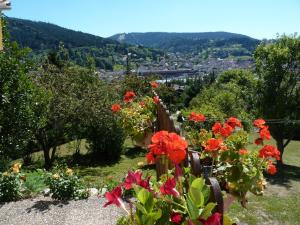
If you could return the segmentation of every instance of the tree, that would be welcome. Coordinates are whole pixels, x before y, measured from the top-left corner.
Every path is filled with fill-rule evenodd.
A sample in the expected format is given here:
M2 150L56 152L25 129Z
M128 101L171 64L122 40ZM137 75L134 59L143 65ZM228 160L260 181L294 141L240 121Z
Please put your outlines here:
M47 103L48 96L43 90L36 86L29 74L29 70L31 70L33 65L28 59L28 49L20 49L16 43L10 43L7 38L6 38L4 51L0 52L0 160L13 159L24 156L28 145L32 139L33 135L33 130L37 127L42 126L44 121L45 111L43 105Z
M258 94L259 106L259 111L263 117L267 119L270 122L268 124L270 128L271 134L276 141L277 147L283 155L285 148L296 135L296 130L299 130L299 124L296 120L300 119L300 37L295 35L291 36L284 36L286 35L280 37L273 43L266 44L266 43L261 44L255 51L256 68L259 76L259 90ZM282 159L277 163L283 164Z

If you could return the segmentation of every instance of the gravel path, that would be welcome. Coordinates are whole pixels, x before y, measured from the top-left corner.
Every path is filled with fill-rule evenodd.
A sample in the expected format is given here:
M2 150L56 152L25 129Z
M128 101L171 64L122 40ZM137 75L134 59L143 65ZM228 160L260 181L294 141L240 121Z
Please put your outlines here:
M0 225L114 225L118 217L123 214L122 210L114 206L109 206L106 208L102 207L105 202L104 198L91 197L87 200L71 201L65 202L52 200L50 197L39 197L34 199L29 199L21 201L4 204L0 204Z

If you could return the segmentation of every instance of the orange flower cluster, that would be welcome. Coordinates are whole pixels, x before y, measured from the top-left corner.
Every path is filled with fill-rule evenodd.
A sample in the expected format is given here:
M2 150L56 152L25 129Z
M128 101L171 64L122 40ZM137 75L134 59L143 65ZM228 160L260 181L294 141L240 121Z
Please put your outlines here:
M225 150L227 149L225 145L223 145L223 141L222 139L218 139L212 138L208 140L204 146L204 150L207 152L212 152L220 150Z
M242 127L242 125L240 121L236 118L235 117L231 117L222 125L221 123L217 122L213 125L212 130L215 135L220 135L225 138L231 135L235 128L238 127Z
M121 110L121 106L118 104L113 104L111 108L111 109L113 112L117 112Z
M259 129L259 133L260 137L255 140L255 144L258 145L263 144L263 140L269 140L271 139L271 135L269 131L269 127L264 124L266 124L265 120L261 119L258 119L253 122L253 123L255 127Z
M135 96L136 98L136 94L132 91L127 91L124 96L123 99L124 102L127 103L132 102L134 98Z
M159 131L153 135L151 141L153 142L148 147L150 151L147 155L146 158L147 156L148 163L153 163L155 159L155 156L163 155L167 155L167 156L170 160L176 164L178 164L185 159L186 154L186 150L188 146L187 142L185 140L175 133L170 133L166 131Z
M150 83L152 88L157 88L158 87L158 83L155 81L153 81Z
M259 150L259 157L262 158L275 158L276 160L280 160L280 151L276 148L273 146L269 145L265 145L262 149Z
M203 114L198 114L194 112L191 112L188 118L189 121L196 122L203 122L207 119L206 118Z

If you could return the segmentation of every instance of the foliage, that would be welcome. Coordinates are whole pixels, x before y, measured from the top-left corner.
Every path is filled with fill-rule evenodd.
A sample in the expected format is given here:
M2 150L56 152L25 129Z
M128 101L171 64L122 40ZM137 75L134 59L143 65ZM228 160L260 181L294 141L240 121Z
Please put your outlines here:
M24 175L20 172L21 164L17 163L16 163L7 171L3 173L0 173L0 202L6 202L18 200L21 196L21 188L22 184L25 179Z
M212 217L217 216L216 220L216 224L220 224L220 214L212 212L216 204L209 201L210 193L210 189L208 185L206 185L203 178L197 178L193 176L188 172L180 175L175 175L174 172L164 175L158 183L153 180L150 181L150 177L143 179L141 172L136 171L134 172L129 172L124 183L117 187L111 192L107 192L105 195L108 201L104 206L111 204L115 204L119 207L123 208L128 214L128 216L120 218L117 224L122 225L129 225L138 224L142 225L147 224L187 224L188 222L196 224L204 223ZM125 189L134 189L134 195L136 200L130 203L134 206L135 210L128 211L122 199L122 191L121 186Z
M46 125L37 130L36 134L36 138L44 151L46 167L50 168L55 156L56 147L71 140L86 138L92 143L91 150L99 153L103 156L104 151L111 158L119 155L123 141L122 132L117 124L115 119L109 108L116 97L115 92L111 91L111 86L101 81L93 71L85 68L77 67L67 67L58 68L50 64L45 64L43 69L41 69L35 73L35 77L37 84L41 86L45 89L50 92L52 97L50 102ZM52 153L50 156L50 148L53 148ZM113 145L115 152L111 151Z
M10 43L6 40L5 45L5 50L0 52L0 137L0 160L2 161L8 158L15 158L20 157L26 154L26 149L33 136L33 130L45 123L45 114L47 111L48 94L42 89L36 86L29 75L29 69L31 71L33 64L27 59L28 49L20 49L16 43Z
M89 194L87 190L85 190L83 185L81 181L71 168L67 168L64 164L60 164L53 168L52 172L48 172L46 175L46 184L49 185L50 191L52 194L52 198L62 200L76 199L80 199L87 198Z
M300 37L295 35L293 36L284 36L280 37L273 43L266 44L262 43L257 49L255 53L256 66L259 77L258 95L257 98L259 102L258 106L259 112L264 117L277 122L269 124L272 135L277 143L278 149L282 152L291 139L296 138L295 136L299 129L299 125L293 120L298 120L300 116L300 82ZM284 143L283 139L287 139L288 140Z
M102 69L113 70L114 65L126 65L122 58L129 52L137 56L135 58L149 59L156 60L156 58L162 55L162 52L142 47L130 46L116 42L110 39L98 37L93 35L67 29L52 24L41 22L37 22L13 18L7 18L9 25L9 31L13 41L15 41L24 47L30 47L33 51L33 55L37 58L44 58L50 51L58 49L59 43L64 43L67 56L72 63L82 66L89 66L91 57L93 57L95 64L95 66Z
M250 56L255 49L259 42L259 41L249 37L243 35L223 32L214 32L192 33L175 33L153 32L148 33L139 33L117 34L111 37L112 39L125 43L136 45L141 45L154 48L162 49L166 51L171 52L177 53L178 52L187 54L198 55L203 58L211 57L216 58L226 58L232 56Z
M256 85L255 76L251 72L244 70L230 70L232 71L227 71L220 75L216 81L216 82L205 88L194 98L191 100L189 108L185 114L188 114L192 111L201 112L205 114L210 120L215 121L222 121L227 117L234 116L238 117L243 118L243 122L249 130L251 126L251 120L253 119L255 112L254 105L255 107L255 101Z

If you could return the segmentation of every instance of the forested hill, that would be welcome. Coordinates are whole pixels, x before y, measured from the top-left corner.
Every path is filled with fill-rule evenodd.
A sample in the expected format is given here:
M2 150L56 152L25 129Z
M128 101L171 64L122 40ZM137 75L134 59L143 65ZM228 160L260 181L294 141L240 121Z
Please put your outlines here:
M14 18L5 18L8 22L8 27L11 38L13 40L23 47L30 47L36 55L41 55L46 54L49 50L58 49L59 43L63 43L68 52L70 59L79 65L83 65L88 61L88 57L92 56L95 59L97 68L112 69L113 65L123 64L123 59L127 52L134 54L139 58L148 58L155 60L157 56L161 55L162 52L142 47L131 46L127 44L121 43L110 39L104 38L89 34L64 28L53 24L42 22L38 22Z
M232 33L224 32L214 32L192 33L177 33L155 32L151 32L147 33L127 33L117 34L109 38L118 41L121 43L125 43L144 46L153 48L157 48L163 50L171 52L190 53L195 53L216 54L210 56L225 58L231 55L236 56L251 55L252 53L259 43L259 40L244 35Z

